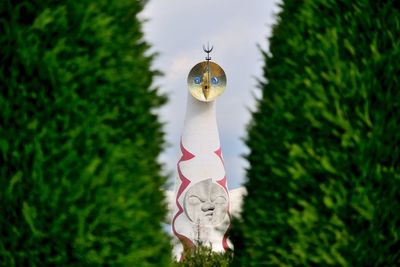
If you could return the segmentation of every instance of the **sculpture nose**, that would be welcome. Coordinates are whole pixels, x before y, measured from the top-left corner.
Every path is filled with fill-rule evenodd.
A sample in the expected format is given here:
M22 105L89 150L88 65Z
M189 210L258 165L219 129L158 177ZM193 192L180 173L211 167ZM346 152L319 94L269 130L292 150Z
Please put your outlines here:
M213 211L215 209L215 205L211 202L210 201L206 201L201 207L202 211L204 212L209 211Z

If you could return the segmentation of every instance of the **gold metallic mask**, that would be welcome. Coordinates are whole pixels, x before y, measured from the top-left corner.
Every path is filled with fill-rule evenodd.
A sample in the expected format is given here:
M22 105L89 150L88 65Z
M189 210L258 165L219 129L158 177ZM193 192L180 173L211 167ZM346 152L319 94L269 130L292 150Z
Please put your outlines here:
M216 99L225 90L226 84L226 76L224 70L217 64L208 60L199 63L194 66L189 73L187 80L188 87L190 92L192 96L201 101L206 102L212 101Z

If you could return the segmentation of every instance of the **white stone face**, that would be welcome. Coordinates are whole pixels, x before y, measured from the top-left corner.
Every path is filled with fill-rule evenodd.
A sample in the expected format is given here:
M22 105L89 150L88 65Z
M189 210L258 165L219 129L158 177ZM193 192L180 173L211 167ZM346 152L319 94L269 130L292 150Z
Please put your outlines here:
M195 184L189 189L185 195L184 202L184 207L185 213L191 222L196 224L203 225L217 225L221 223L224 219L227 214L228 206L228 197L223 187L216 183L213 183L211 179L206 180L202 181Z

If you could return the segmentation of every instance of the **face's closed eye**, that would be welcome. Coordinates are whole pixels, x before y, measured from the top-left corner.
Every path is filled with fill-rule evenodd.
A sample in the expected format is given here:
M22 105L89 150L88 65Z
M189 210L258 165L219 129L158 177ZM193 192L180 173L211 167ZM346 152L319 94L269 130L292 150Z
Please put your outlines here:
M189 197L188 202L189 204L193 205L197 205L205 202L204 200L200 199L200 197L193 195Z
M223 196L219 196L215 199L214 203L219 205L223 205L227 203L225 202L227 202L225 197Z

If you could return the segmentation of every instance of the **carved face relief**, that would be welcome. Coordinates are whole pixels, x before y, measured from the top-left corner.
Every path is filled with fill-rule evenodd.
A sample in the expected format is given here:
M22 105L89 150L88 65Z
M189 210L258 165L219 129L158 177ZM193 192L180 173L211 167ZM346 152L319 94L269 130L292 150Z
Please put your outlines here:
M198 223L201 225L216 225L222 222L227 212L228 206L228 198L226 192L223 187L216 183L213 183L211 179L206 180L202 181L195 184L189 189L185 195L184 202L184 209L186 214L190 221L194 223Z

